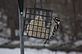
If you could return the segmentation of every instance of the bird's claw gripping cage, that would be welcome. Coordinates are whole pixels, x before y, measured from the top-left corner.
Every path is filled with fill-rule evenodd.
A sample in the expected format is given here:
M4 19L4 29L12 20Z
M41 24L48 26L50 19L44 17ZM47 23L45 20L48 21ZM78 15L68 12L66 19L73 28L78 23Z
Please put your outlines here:
M54 27L56 31L55 25L56 23L56 21L54 19L56 18L53 18L53 12L54 11L45 9L37 8L27 8L25 12L27 13L25 13L24 24L24 30L26 34L27 32L27 35L25 36L32 37L42 39L47 39L48 41L53 34L52 34L54 31Z

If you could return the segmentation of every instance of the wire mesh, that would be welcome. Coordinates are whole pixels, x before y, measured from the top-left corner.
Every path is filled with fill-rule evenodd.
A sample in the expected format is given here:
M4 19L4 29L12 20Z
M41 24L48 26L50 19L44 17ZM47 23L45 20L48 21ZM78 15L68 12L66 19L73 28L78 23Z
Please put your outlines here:
M53 11L52 10L48 10L39 8L27 8L27 10L25 14L26 14L25 21L25 26L24 27L27 33L27 36L30 37L38 38L43 39L49 39L51 26L52 22L50 21L52 21L52 17Z

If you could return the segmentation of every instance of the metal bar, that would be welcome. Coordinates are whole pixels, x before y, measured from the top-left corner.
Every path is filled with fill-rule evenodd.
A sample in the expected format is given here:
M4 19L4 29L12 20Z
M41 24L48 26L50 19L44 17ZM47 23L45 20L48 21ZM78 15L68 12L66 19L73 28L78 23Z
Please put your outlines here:
M20 53L23 54L24 54L24 43L23 34L24 30L23 29L24 24L23 20L24 22L23 16L24 4L24 0L18 0L19 7L18 12L19 10L19 30L20 42Z
M20 53L23 54L24 54L24 45L23 32L23 14L20 14L19 17L19 30L20 42Z

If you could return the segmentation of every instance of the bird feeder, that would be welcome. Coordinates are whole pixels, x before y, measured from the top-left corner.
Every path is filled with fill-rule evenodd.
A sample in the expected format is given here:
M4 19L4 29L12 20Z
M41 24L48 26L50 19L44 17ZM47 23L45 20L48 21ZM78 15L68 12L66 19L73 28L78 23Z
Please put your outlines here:
M35 38L44 39L49 39L52 35L54 27L53 13L53 10L51 10L40 8L35 7L31 8L27 8L25 12L26 12L25 14L24 27L25 34L26 33L28 34L26 36Z
M53 11L52 10L48 10L39 8L30 8L26 9L28 10L26 14L25 22L25 26L28 38L29 37L31 37L44 39L48 39L50 35L51 24L52 22L51 23L52 19L52 15Z

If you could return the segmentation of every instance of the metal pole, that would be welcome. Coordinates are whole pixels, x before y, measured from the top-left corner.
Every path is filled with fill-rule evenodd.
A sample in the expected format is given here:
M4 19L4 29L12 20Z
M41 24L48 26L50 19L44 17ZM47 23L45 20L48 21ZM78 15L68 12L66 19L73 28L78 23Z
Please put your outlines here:
M19 30L20 42L20 54L24 54L24 44L23 31L23 20L24 22L23 18L23 14L24 4L24 0L18 0L19 8L18 12L19 10Z
M24 44L23 31L23 13L21 14L19 14L19 30L20 42L20 54L24 54Z

